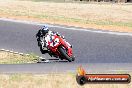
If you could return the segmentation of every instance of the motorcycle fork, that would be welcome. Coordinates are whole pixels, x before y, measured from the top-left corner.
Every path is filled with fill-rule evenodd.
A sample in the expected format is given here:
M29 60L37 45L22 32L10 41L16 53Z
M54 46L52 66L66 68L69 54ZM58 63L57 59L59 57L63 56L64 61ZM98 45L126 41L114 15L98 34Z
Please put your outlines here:
M72 51L71 47L69 47L67 43L64 41L63 40L62 44L65 48L67 52L68 56L72 57L70 56L72 56Z

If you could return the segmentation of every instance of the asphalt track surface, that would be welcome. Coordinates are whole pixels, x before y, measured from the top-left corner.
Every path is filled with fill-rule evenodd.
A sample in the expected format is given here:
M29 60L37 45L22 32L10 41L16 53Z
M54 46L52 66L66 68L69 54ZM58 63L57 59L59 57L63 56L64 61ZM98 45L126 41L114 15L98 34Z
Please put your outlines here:
M102 69L108 71L108 70L115 71L120 69L121 70L125 70L129 71L132 70L132 64L131 66L132 60L132 36L126 35L119 35L115 33L111 34L105 33L99 33L95 32L84 31L82 30L87 30L85 29L73 30L63 27L50 26L50 30L56 31L65 36L66 40L73 45L74 56L75 55L76 56L76 60L74 62L70 63L65 62L45 63L24 64L16 65L12 65L8 64L0 65L0 72L10 73L17 72L27 72L42 73L46 71L47 72L54 72L75 71L77 67L81 65L88 69L90 71L94 70L97 71ZM33 53L48 59L52 58L48 55L49 54L43 55L41 54L37 45L37 41L36 40L35 35L40 27L42 26L40 25L34 24L30 24L15 22L6 21L0 20L0 49L6 49L24 53ZM90 29L88 29L88 30L92 30Z

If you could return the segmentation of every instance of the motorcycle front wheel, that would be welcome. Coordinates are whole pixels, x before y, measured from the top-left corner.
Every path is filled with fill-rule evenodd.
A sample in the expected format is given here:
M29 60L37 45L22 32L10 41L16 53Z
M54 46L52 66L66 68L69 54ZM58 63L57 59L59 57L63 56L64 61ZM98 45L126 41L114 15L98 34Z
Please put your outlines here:
M69 57L65 49L61 46L58 48L58 50L62 56L64 58L70 62L74 61L75 60L71 58L73 57Z

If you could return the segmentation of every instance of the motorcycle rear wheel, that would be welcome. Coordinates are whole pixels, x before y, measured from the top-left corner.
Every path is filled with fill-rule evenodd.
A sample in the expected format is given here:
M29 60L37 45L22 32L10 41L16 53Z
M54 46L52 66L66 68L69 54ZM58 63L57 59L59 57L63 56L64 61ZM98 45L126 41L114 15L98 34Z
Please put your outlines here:
M66 50L64 50L64 49L61 45L58 49L58 50L62 56L64 58L70 62L74 61L71 56L70 58L67 54Z

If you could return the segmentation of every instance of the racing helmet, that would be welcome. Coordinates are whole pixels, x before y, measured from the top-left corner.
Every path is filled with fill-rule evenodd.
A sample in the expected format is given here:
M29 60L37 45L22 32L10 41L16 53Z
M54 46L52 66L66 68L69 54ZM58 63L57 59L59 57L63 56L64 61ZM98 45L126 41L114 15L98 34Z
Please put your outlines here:
M47 34L49 30L49 28L47 26L44 26L40 29L42 33L45 37L46 32Z

